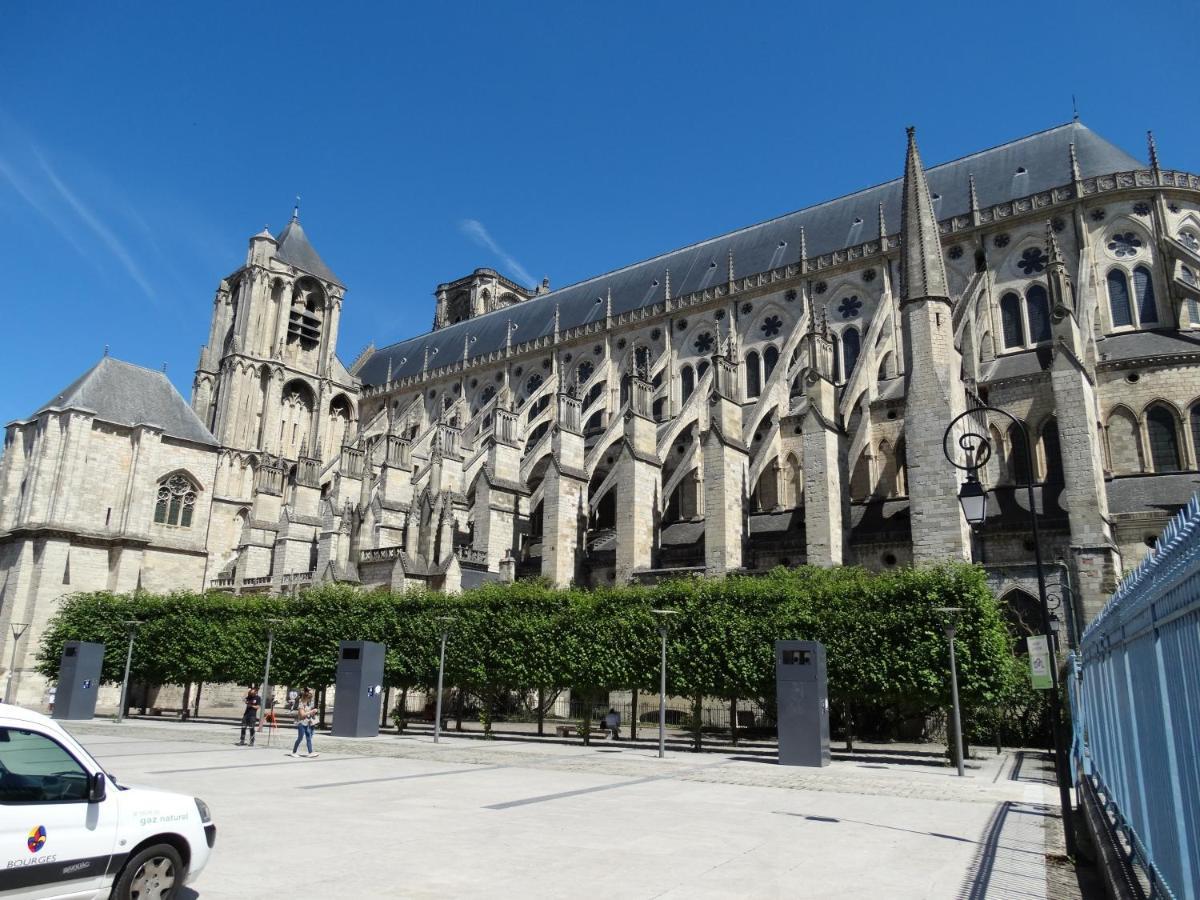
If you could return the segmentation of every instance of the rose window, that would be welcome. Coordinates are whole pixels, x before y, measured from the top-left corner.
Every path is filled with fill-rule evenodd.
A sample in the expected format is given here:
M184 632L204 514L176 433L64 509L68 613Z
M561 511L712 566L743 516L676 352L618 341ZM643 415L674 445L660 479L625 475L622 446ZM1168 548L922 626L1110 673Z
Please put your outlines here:
M837 308L843 319L850 319L858 316L863 306L862 302L856 294L843 299Z
M1016 263L1026 276L1042 272L1048 263L1048 257L1044 251L1038 247L1034 247L1025 250L1022 254L1021 259Z
M706 331L697 336L694 342L694 346L697 352L703 354L710 353L714 347L714 338L711 332Z
M760 327L764 335L769 338L776 336L780 332L783 323L779 316L775 315L771 315L764 320Z
M1107 246L1109 251L1119 258L1132 256L1136 255L1142 243L1138 237L1132 232L1112 234Z

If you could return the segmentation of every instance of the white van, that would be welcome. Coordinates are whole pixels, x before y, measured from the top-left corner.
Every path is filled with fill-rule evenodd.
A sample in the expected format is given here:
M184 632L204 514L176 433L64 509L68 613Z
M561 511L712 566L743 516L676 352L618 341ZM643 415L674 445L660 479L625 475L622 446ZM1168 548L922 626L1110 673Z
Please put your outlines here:
M120 785L56 721L16 706L0 704L0 898L30 900L50 898L111 898L121 900L170 900L205 867L216 838L216 828L203 801L184 795Z

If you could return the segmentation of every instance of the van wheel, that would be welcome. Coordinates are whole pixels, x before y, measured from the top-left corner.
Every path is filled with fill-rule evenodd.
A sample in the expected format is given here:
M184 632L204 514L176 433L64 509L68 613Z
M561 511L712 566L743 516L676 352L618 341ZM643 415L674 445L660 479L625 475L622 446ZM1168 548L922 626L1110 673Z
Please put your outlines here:
M171 900L175 897L182 882L183 865L180 855L174 847L166 843L149 846L138 853L126 864L112 892L112 900Z

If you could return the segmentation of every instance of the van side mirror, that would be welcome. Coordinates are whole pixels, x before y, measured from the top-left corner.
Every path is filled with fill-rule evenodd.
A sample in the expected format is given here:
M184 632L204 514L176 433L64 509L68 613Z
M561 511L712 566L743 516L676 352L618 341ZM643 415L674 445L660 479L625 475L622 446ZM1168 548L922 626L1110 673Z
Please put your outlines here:
M106 797L106 787L107 777L104 772L96 772L89 777L88 803L98 803L103 801Z

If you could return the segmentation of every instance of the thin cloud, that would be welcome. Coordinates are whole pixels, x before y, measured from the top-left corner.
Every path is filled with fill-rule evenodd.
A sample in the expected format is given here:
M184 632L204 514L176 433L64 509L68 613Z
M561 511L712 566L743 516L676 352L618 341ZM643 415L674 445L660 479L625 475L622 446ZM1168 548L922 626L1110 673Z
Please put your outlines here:
M135 282L151 300L158 300L157 295L123 243L75 194L61 179L42 154L35 149L34 153L47 178L58 193L67 203L78 217L99 239Z
M81 256L88 257L88 253L56 211L42 200L29 182L19 174L17 170L0 156L0 173L9 183L17 194L35 211L55 227L60 236L76 250Z
M518 277L524 284L532 286L536 283L534 277L515 259L509 254L495 241L482 223L474 219L464 219L459 224L460 231L476 243L495 254L510 272Z

